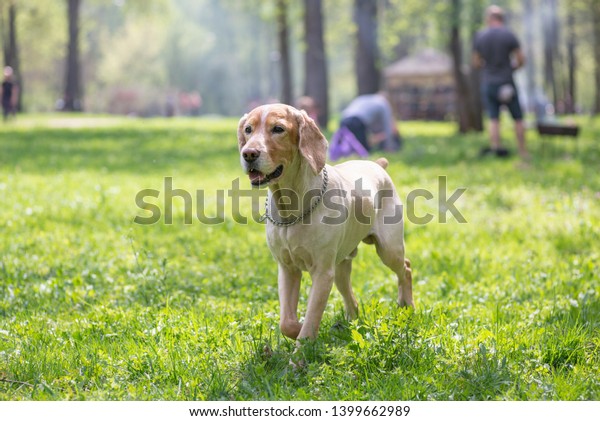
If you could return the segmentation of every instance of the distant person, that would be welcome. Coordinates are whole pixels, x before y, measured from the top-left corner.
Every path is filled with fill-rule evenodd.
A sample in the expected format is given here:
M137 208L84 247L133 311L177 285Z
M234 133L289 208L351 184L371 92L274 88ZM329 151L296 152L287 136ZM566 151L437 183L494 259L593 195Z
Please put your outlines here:
M372 150L382 150L392 152L401 149L401 140L389 101L384 93L357 96L342 112L340 127L333 135L329 150L330 158L334 161L346 156L355 155L366 158Z
M200 115L200 111L203 103L202 97L198 91L194 91L190 92L188 97L189 109L189 114L193 116L197 116Z
M176 113L176 99L174 94L168 94L166 98L165 111L166 118L167 117L174 117Z
M18 86L14 80L13 69L9 66L4 67L4 79L2 83L2 96L1 94L2 101L3 115L4 121L8 121L7 120L10 114L15 115L18 95Z
M509 151L501 146L499 125L500 107L505 104L514 120L519 152L522 158L527 159L528 155L525 144L525 133L523 121L523 114L520 104L517 90L513 78L513 72L524 65L525 59L516 36L504 25L505 17L503 9L495 5L487 8L486 13L486 28L477 34L474 43L473 64L482 69L482 95L490 120L489 130L491 146L482 151L483 154L492 153L498 156L509 156Z

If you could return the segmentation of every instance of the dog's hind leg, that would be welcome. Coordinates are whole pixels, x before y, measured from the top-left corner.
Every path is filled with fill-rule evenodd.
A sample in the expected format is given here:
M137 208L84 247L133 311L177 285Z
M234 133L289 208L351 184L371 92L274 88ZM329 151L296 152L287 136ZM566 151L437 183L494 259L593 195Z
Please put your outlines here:
M401 231L399 236L400 240L397 240L398 236L394 236L394 233L388 231L385 236L379 236L375 237L375 243L377 252L383 263L396 273L398 281L398 304L403 307L414 307L412 288L412 274L409 260L404 258L404 247Z
M347 320L354 320L358 315L358 305L352 289L351 282L352 259L356 256L357 250L356 248L349 256L336 266L335 271L335 282L336 286L343 298L346 317Z

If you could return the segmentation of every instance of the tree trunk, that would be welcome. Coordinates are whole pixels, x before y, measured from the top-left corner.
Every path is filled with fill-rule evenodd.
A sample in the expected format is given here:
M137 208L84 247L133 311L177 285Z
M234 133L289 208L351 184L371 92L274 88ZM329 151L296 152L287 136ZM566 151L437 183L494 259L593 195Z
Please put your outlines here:
M567 89L566 106L565 111L570 114L575 113L576 109L575 99L576 97L576 82L575 78L576 68L576 55L575 20L575 15L573 10L569 8L567 19L567 29L568 33L567 38L567 58L568 66Z
M534 41L534 36L533 32L534 28L534 11L532 3L532 0L524 0L525 40L525 45L524 52L527 51L527 58L525 66L527 97L527 107L529 111L537 111L536 102L535 64L535 54L533 53ZM539 117L536 112L536 118Z
M280 56L281 70L281 102L290 105L293 103L292 78L289 43L289 29L287 20L288 14L288 0L277 0L277 17L278 39L278 44Z
M378 62L377 27L377 1L373 0L355 0L354 5L354 21L357 26L357 35L355 59L355 68L357 79L358 95L375 93L379 90L380 78L379 70L377 66Z
M555 108L558 101L558 95L555 71L555 62L557 58L558 34L557 9L556 0L550 0L544 3L544 7L542 15L543 21L544 47L544 81L546 89L550 94Z
M305 14L304 18L306 50L305 53L305 85L304 94L312 98L316 103L317 108L318 122L321 127L326 127L328 122L329 115L328 108L328 89L327 66L323 34L322 0L304 0Z
M470 66L469 81L468 79L470 92L469 101L470 102L469 109L471 109L473 125L472 129L478 132L483 131L483 111L484 107L481 95L481 74L480 69L472 65ZM474 44L477 33L483 14L483 8L481 0L476 0L471 3L470 25L471 49Z
M591 5L593 17L594 39L594 50L595 72L595 101L594 114L600 114L600 2L594 0Z
M79 57L79 16L81 0L68 0L68 51L66 67L66 78L64 100L64 111L82 111L81 79Z
M460 0L452 0L451 7L451 24L450 51L453 58L453 71L456 89L456 104L459 127L459 132L464 133L473 130L477 130L472 105L470 89L467 79L462 69L462 46L460 36L460 15L461 5Z
M21 102L23 89L23 84L21 76L20 67L19 54L16 33L16 23L17 9L14 1L10 1L8 9L8 21L6 25L8 29L8 33L3 33L3 48L4 62L5 66L10 66L13 70L13 76L18 88L17 89L17 94L16 111L22 111L22 106Z

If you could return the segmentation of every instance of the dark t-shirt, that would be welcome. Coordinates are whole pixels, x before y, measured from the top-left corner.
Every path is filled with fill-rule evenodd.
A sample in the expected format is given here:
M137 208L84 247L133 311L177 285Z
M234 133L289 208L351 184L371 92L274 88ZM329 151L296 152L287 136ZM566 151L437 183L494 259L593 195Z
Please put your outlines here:
M483 83L489 83L500 84L512 82L512 76L513 70L510 57L512 52L520 47L519 41L513 33L508 29L504 27L486 28L479 32L475 38L474 47L475 51L480 55L484 62L482 71Z
M10 103L12 97L13 83L9 81L4 81L2 84L2 103Z

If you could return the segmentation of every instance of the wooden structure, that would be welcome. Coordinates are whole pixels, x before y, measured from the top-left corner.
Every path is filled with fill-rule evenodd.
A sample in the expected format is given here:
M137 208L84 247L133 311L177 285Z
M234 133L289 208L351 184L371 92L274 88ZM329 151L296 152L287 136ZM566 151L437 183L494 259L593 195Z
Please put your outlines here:
M412 56L407 57L392 64L384 69L385 88L393 108L395 117L401 120L419 119L424 120L439 120L452 119L455 113L456 103L455 83L453 75L451 56L438 51L429 49Z
M579 126L572 124L563 124L552 122L548 123L544 122L537 122L537 130L542 140L542 152L544 154L546 141L547 138L553 138L566 139L571 138L575 140L576 153L579 154L579 144L578 140L579 130Z

